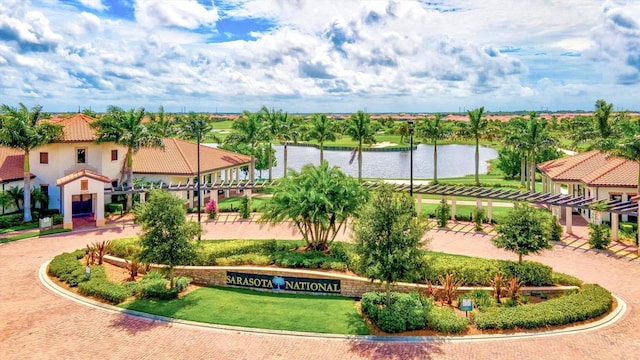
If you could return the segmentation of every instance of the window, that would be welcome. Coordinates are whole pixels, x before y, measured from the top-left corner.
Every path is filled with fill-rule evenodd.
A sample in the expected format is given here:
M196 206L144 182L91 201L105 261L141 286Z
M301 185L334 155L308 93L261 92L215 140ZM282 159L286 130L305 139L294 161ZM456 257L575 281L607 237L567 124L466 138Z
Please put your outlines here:
M622 194L616 194L612 193L611 195L610 193L610 200L621 201L622 201Z
M111 161L117 161L118 159L118 150L111 150Z
M40 157L40 164L47 164L49 163L48 158L48 152L41 152L39 153Z
M76 163L79 164L85 164L86 162L86 148L78 148L80 149L76 149L77 153L76 158Z
M86 191L90 190L88 188L88 180L81 180L80 189L82 191Z

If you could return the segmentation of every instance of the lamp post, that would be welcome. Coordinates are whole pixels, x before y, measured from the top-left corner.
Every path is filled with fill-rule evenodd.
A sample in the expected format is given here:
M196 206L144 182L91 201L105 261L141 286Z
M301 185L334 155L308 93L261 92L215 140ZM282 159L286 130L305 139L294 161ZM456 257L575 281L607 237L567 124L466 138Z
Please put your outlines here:
M203 125L204 127L204 120L192 120L191 123L193 127L195 127L196 132L197 136L197 216L199 227L201 227L201 179L200 156L200 145L202 130ZM201 240L201 234L199 231L198 236L198 240Z
M410 196L413 196L413 139L415 120L409 118L408 123L410 139Z

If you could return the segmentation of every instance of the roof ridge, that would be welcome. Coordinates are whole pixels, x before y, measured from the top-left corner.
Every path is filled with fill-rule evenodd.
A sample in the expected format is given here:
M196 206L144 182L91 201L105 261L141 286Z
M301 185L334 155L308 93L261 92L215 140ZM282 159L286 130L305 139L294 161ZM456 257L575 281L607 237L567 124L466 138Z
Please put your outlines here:
M581 154L576 155L578 156L582 155L586 157L581 161L576 161L574 165L569 166L565 169L557 174L556 177L560 176L568 172L578 166L589 160L603 153L597 150L592 150ZM572 159L567 159L568 162ZM588 156L586 155L589 154Z
M190 172L193 174L194 170L191 165L178 142L178 140L182 141L180 142L190 143L190 142L178 139L174 138L166 138L162 141L169 139L173 141L177 148L180 155Z

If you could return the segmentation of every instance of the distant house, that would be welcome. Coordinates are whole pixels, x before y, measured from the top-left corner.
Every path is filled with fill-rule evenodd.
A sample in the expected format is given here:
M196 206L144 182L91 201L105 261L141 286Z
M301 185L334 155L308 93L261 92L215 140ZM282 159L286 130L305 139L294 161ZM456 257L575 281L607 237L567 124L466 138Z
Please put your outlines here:
M629 201L638 195L637 190L639 166L637 162L605 154L598 151L590 151L541 163L537 165L542 174L543 192L555 194L567 194L574 197L591 198L598 200L612 200ZM617 235L618 215L605 213L601 220L610 221ZM588 209L581 209L580 214L587 220L594 221L592 212ZM566 217L566 212L555 206L551 211L558 217ZM621 221L638 222L637 216L622 215Z
M90 125L95 119L82 114L77 114L67 118L55 118L48 121L62 125L64 134L60 141L37 148L30 153L30 164L32 176L32 188L39 188L49 196L48 208L59 209L64 216L64 228L73 228L73 217L90 216L95 220L97 226L104 225L104 204L112 202L112 198L105 198L104 190L119 186L125 178L123 174L126 149L113 143L96 144L94 132ZM142 148L134 156L133 167L134 179L151 182L159 182L176 184L197 181L197 145L188 141L166 138L163 149ZM250 157L245 155L201 145L200 152L201 182L232 181L241 178L241 167L250 165ZM14 185L22 186L24 157L20 151L0 146L0 180L3 191ZM195 207L197 203L197 194L189 191L181 191L176 194L184 199L188 207ZM204 192L203 204L211 197L217 199L217 192L213 194Z

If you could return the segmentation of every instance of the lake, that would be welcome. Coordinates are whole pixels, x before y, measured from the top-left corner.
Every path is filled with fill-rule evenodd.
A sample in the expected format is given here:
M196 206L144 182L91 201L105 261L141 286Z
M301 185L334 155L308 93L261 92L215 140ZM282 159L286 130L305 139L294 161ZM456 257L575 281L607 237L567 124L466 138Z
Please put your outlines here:
M363 151L363 165L362 174L364 178L406 179L410 178L410 151ZM474 174L474 163L475 145L468 145L452 144L452 145L438 145L438 178L457 177ZM433 145L419 144L413 154L413 179L431 179L433 175ZM319 164L320 150L312 147L299 147L289 145L288 150L288 168L298 171L307 163ZM351 156L351 151L332 151L324 150L324 158L331 165L340 167L342 171L349 175L357 177L358 173L357 155L352 164L348 164ZM491 148L480 146L480 173L487 173L489 165L488 161L497 158L497 151ZM283 146L274 146L276 153L277 165L272 171L273 178L283 177ZM268 178L268 170L262 170L262 178ZM256 176L260 176L260 172L256 170Z

